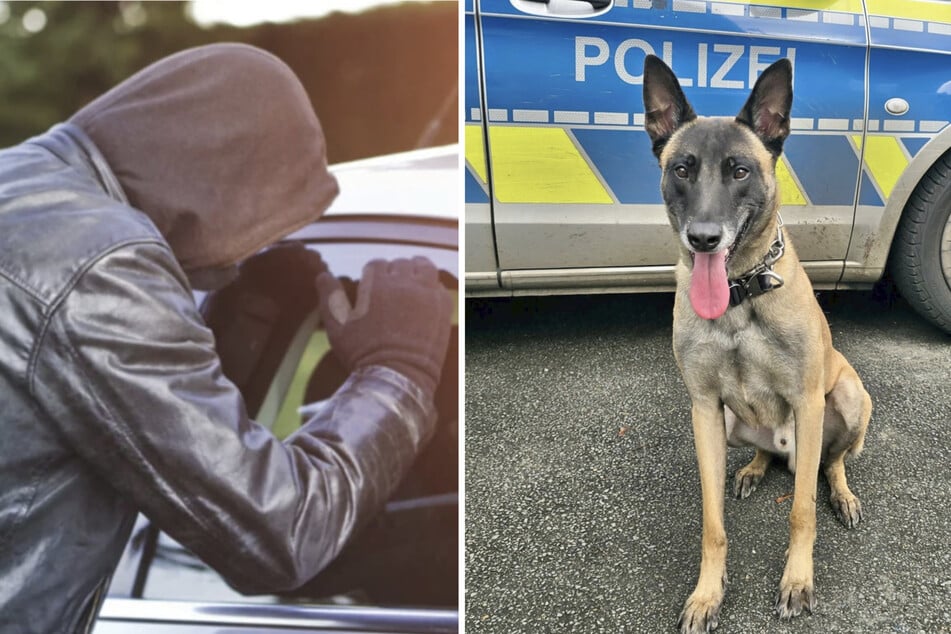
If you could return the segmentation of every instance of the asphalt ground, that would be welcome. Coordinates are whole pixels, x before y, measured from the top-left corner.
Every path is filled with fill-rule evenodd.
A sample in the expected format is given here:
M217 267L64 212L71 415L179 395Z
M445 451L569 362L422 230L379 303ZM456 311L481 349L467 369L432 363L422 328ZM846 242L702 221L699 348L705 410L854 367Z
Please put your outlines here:
M530 632L674 632L679 610L696 583L700 557L700 489L689 419L689 402L671 352L672 294L467 300L465 360L465 630L468 634ZM852 531L839 524L828 502L829 488L823 476L819 479L815 554L816 612L781 623L771 610L784 563L794 477L775 463L748 500L732 499L732 474L752 457L752 449L729 449L725 510L729 580L717 633L792 632L951 632L951 339L917 316L903 301L883 293L820 293L835 343L858 371L875 404L863 455L847 464L850 487L863 503L864 521Z

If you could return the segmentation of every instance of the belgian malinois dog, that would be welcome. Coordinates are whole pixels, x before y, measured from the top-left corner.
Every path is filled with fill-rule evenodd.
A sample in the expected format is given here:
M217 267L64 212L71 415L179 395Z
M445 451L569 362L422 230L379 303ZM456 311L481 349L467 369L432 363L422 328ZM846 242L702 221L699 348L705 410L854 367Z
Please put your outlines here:
M673 73L660 58L647 56L644 71L645 126L662 170L661 186L670 222L680 241L673 329L673 351L692 402L692 424L701 482L703 517L701 569L697 586L684 605L679 622L682 633L707 632L716 627L725 588L727 541L723 524L726 446L755 446L754 459L734 475L733 495L745 499L757 486L773 456L783 457L795 476L788 551L775 605L779 618L790 618L815 607L813 568L818 470L822 461L831 489L831 503L839 519L851 529L863 518L860 502L847 486L844 459L861 451L873 405L855 370L832 345L829 327L778 213L780 204L774 167L788 133L792 93L792 66L788 60L779 60L763 72L736 118L697 118Z

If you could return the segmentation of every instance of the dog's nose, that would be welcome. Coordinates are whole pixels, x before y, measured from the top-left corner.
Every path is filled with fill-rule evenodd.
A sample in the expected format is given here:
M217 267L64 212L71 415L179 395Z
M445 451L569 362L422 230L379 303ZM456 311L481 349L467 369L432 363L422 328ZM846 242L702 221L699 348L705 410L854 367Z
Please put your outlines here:
M722 238L722 230L719 224L710 222L696 222L691 224L687 232L687 238L691 246L698 252L707 252L715 250L719 244Z

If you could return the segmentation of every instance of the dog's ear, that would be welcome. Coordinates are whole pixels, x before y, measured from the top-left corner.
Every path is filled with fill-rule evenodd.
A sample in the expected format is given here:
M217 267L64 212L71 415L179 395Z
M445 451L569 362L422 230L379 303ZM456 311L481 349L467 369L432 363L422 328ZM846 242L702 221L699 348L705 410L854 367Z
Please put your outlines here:
M775 159L781 155L783 144L790 131L790 114L792 99L792 66L789 60L784 58L770 65L757 80L747 101L736 118L737 122L747 126L759 137Z
M661 59L653 55L649 55L645 58L643 81L643 97L645 109L645 128L653 143L653 151L658 160L665 145L674 131L682 125L697 118L696 114L688 102L674 73Z

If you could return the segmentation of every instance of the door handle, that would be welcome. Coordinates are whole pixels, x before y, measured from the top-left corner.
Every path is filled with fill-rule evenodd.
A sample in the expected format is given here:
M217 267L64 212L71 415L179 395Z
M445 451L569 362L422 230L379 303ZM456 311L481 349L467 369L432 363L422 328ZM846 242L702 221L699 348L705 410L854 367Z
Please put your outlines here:
M613 0L511 0L514 7L526 13L538 15L557 16L586 16L594 15L610 8Z

